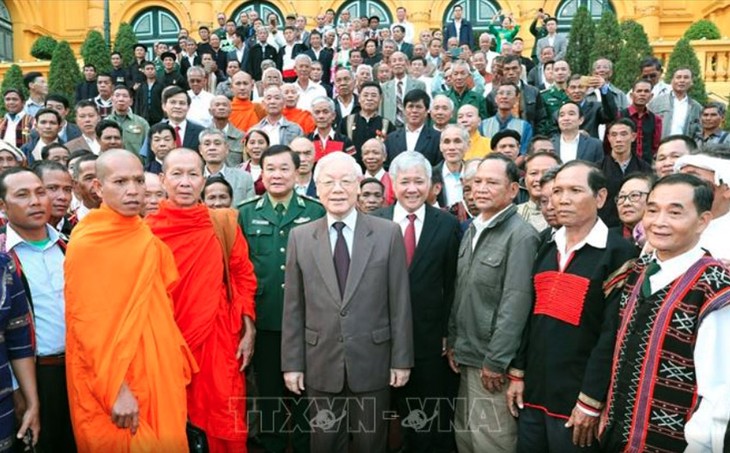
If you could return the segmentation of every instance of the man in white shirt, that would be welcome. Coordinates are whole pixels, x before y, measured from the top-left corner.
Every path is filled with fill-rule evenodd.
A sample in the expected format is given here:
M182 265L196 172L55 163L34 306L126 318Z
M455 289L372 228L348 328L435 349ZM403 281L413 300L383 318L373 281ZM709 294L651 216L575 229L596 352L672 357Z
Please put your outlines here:
M727 380L730 364L726 350L730 340L730 300L727 296L730 283L730 272L721 262L707 255L699 243L711 220L712 192L701 179L689 174L675 174L664 177L656 183L649 194L643 222L649 244L655 251L640 258L609 284L618 288L616 312L620 313L607 404L607 426L601 441L603 451L685 451L689 453L723 451L730 412L730 385Z
M295 70L297 77L295 85L299 92L299 100L297 104L297 108L311 112L312 110L312 101L318 97L326 97L328 92L320 85L314 83L310 80L310 76L312 64L312 60L308 55L300 54L295 59Z
M414 28L413 24L407 21L407 12L405 7L399 6L396 10L396 14L397 20L392 24L390 28L392 33L394 25L401 25L405 31L405 35L403 41L409 44L413 44L414 34Z
M682 67L675 70L671 82L671 91L654 98L647 105L648 109L663 119L662 138L671 135L683 134L692 137L700 131L700 116L703 108L697 101L689 97L689 90L693 84L693 75L691 69L686 67Z
M558 127L560 132L552 138L555 151L562 161L566 163L576 159L591 161L597 163L601 161L604 155L602 142L598 139L580 134L580 127L583 122L583 115L579 105L571 101L561 106L558 112L557 119Z
M187 78L190 89L187 94L190 96L190 106L186 118L207 128L211 126L212 122L212 118L209 110L211 102L215 96L204 89L206 85L207 77L205 70L197 65L188 69L187 74Z

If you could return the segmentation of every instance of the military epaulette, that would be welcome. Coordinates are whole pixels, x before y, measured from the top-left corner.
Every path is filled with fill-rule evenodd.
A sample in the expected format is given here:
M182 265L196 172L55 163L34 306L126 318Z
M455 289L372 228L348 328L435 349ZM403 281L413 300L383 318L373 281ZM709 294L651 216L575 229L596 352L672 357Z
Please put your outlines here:
M316 203L320 205L322 204L320 200L316 198L306 195L298 195L300 198L305 199L310 202L312 202Z
M247 204L259 201L261 198L262 200L263 195L258 195L238 203L237 207L241 207Z

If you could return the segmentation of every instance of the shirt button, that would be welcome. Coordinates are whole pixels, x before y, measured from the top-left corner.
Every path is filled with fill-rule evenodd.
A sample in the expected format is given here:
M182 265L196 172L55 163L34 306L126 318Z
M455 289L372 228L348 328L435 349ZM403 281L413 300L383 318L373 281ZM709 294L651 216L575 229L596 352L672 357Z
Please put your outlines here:
M283 272L285 269L285 265L281 265L280 268Z
M281 230L283 231L280 231L280 235L283 236L285 236L285 231Z
M281 287L284 288L285 288L285 284L282 284Z
M285 248L281 247L283 248L280 248L280 252L283 253L285 253Z
M338 338L338 342L342 343L344 340L342 336L339 336Z
M347 315L348 311L346 310L342 310L340 313L341 316L344 317Z

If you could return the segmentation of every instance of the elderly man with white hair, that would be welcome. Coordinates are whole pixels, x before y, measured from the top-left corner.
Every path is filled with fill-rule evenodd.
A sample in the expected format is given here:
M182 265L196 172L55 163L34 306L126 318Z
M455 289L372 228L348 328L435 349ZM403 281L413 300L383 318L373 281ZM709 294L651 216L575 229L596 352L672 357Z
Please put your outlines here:
M281 89L277 86L268 86L264 92L263 103L266 113L266 115L255 127L266 132L269 138L269 145L284 145L288 146L292 140L303 135L302 127L288 120L283 116L284 98Z
M326 96L321 96L311 100L311 108L316 128L314 132L307 136L314 143L315 149L315 161L317 161L326 155L334 152L341 151L353 156L356 153L355 148L349 137L340 133L333 127L336 115L334 101Z
M207 75L204 69L198 66L193 66L188 69L187 74L187 79L189 87L188 94L190 97L190 106L186 117L188 121L194 122L207 128L212 125L212 117L209 110L212 101L215 95L205 90L207 79Z
M716 258L730 262L730 242L726 239L730 228L730 145L713 145L704 148L699 154L686 155L679 158L675 163L675 172L692 174L707 182L713 187L714 195L711 212L712 220L701 236L700 246L708 251Z
M397 201L395 205L376 211L373 215L394 221L400 228L405 243L413 316L415 364L408 383L402 390L394 394L400 414L404 419L417 410L424 411L427 419L433 420L426 428L415 430L410 426L405 426L404 439L409 451L449 451L453 441L451 404L447 404L448 399L454 396L449 394L450 371L445 356L447 324L454 296L459 238L459 224L455 217L426 203L430 191L432 169L430 163L420 152L407 151L398 155L391 164L390 170Z
M354 450L360 452L385 452L387 448L387 419L385 412L389 409L390 387L403 387L408 381L414 362L413 326L405 246L400 226L390 221L357 212L356 207L362 170L353 157L335 151L319 160L314 175L320 200L326 211L325 217L293 229L290 233L287 252L281 350L281 363L287 388L299 396L304 390L312 403L310 409L311 420L320 421L326 409L337 422L334 427L314 422L310 446L312 451L347 451L351 434Z
M295 71L297 75L297 79L295 84L300 94L297 107L303 110L312 111L312 101L316 98L321 96L326 98L327 94L325 88L311 81L310 77L312 65L312 60L307 54L300 54L295 59Z

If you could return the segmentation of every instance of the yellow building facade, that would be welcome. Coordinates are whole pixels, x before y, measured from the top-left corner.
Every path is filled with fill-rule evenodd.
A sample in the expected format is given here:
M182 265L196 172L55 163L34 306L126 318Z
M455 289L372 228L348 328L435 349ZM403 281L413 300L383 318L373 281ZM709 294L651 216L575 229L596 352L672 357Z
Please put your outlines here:
M378 15L384 25L395 19L395 11L398 6L406 6L410 20L417 30L428 28L441 28L456 4L464 5L465 15L477 28L484 27L493 14L499 10L512 12L524 31L519 34L526 38L526 44L531 45L532 40L527 29L539 8L558 16L562 28L568 29L571 18L578 6L586 5L597 18L605 7L615 11L619 19L635 19L643 25L651 41L671 41L677 39L692 22L705 18L712 20L724 31L730 29L730 1L722 0L446 0L408 0L404 1L382 0L278 0L256 1L223 0L108 0L110 13L112 37L121 22L133 24L141 40L149 42L160 39L174 42L174 36L181 27L194 31L201 25L214 26L217 12L223 12L229 17L233 17L243 10L255 9L261 13L275 12L282 20L285 15L293 13L307 16L309 26L314 26L316 15L330 8L339 13L345 9L350 10L353 16ZM59 40L66 39L77 51L88 29L103 29L105 0L0 0L0 60L29 62L34 60L29 53L35 39L42 35L50 35Z
M35 71L48 72L49 62L35 60L30 53L31 45L39 36L48 35L68 41L77 54L89 28L104 31L105 5L109 8L111 37L115 35L120 23L125 22L132 24L140 42L151 44L157 41L174 43L181 28L186 28L196 38L199 25L217 28L216 15L220 11L230 18L237 18L241 11L256 10L262 18L274 12L283 24L285 15L295 14L307 17L309 29L315 27L315 17L331 8L338 15L348 9L352 18L377 15L383 27L396 19L396 7L404 6L416 32L426 28L439 29L450 19L454 6L460 5L476 30L486 30L487 24L498 11L511 12L522 29L520 33L529 49L535 43L528 29L539 8L558 17L560 32L567 32L578 7L585 5L597 20L605 8L615 12L619 20L632 19L642 24L657 55L664 58L670 53L676 41L692 23L701 19L711 19L723 33L730 28L730 0L431 0L262 0L252 1L230 0L0 0L0 80L12 61L18 63L24 72ZM709 93L720 99L725 99L730 88L730 40L725 35L722 40L692 42L698 55Z

